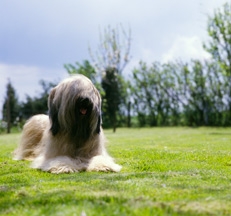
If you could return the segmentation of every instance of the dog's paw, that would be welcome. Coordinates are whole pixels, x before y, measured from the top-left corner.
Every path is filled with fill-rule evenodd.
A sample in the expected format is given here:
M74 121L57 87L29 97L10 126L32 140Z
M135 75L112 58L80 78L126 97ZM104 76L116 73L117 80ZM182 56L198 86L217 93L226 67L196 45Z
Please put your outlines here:
M68 173L72 173L77 172L79 171L75 169L70 167L65 166L62 166L58 167L53 167L48 170L48 172L55 174Z
M122 168L123 167L117 164L115 164L111 167L111 171L116 172L120 172L120 171Z
M122 167L120 165L113 163L115 162L111 159L113 158L102 156L96 156L92 158L87 168L87 171L91 171L104 172L118 172L120 171Z
M109 166L107 165L103 165L89 166L87 169L87 171L91 171L102 172L118 172L120 171L122 167L116 164L112 165Z

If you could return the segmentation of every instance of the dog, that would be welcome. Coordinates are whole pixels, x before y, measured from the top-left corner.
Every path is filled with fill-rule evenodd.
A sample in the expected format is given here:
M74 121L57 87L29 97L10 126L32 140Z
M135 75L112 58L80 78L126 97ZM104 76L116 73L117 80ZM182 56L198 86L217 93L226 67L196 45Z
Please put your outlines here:
M89 78L79 74L65 79L55 87L51 91L48 98L48 110L49 115L40 114L32 117L26 122L23 128L21 140L18 147L14 153L14 160L28 160L32 161L32 167L40 170L58 174L63 173L70 173L84 171L99 171L108 172L106 171L118 172L121 170L121 166L115 163L113 159L107 152L105 146L105 138L101 123L101 98L99 93Z

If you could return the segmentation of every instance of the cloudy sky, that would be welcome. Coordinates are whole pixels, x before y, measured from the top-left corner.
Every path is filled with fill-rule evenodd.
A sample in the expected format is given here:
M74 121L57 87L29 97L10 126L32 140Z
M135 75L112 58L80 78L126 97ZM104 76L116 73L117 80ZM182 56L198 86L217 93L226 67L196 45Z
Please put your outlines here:
M99 29L103 29L109 25L113 27L121 23L125 28L130 28L132 32L131 53L132 59L127 68L128 73L141 60L150 63L156 61L166 62L176 59L181 59L186 61L192 58L202 59L210 57L202 48L202 42L208 40L206 29L208 15L213 15L215 9L220 7L226 2L231 0L163 0L159 1L155 0L64 0L0 0L0 116L1 118L2 106L6 92L7 79L10 79L16 91L20 101L24 100L26 94L33 96L42 91L38 80L57 81L62 79L68 75L63 66L64 64L69 63L81 62L86 59L91 60L88 51L88 45L94 52L99 42Z

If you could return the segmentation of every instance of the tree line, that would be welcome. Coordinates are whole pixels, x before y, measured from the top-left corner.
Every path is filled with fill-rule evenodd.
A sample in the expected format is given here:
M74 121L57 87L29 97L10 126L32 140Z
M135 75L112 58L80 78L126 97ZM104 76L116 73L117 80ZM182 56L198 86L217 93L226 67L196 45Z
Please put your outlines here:
M154 62L150 65L142 61L130 72L129 76L124 76L124 70L130 59L131 33L130 29L126 31L121 24L114 28L108 27L104 29L104 32L100 32L100 40L98 49L95 53L89 48L91 60L86 60L82 63L68 64L64 66L69 74L82 73L91 79L98 89L102 97L103 127L111 127L115 131L117 126L125 126L129 127L136 126L173 126L177 125L192 126L231 126L231 5L228 2L219 9L215 11L212 17L208 17L207 32L210 40L203 44L204 49L211 54L211 59L207 60L199 60L195 59L188 62L176 61L163 64L159 62ZM22 103L18 102L14 88L9 81L7 87L5 102L3 106L3 121L9 119L12 125L15 121L17 117L19 121L29 118L32 115L40 113L47 113L47 99L50 89L57 84L44 81L40 81L43 91L38 97L31 98L27 96L26 101Z

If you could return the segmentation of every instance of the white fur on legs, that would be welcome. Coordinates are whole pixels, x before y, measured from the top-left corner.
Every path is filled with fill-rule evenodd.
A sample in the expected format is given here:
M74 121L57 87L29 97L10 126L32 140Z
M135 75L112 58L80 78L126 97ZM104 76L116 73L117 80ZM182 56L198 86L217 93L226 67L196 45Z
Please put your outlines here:
M32 164L32 168L40 169L44 171L46 171L57 174L64 173L72 173L86 170L87 171L99 171L108 172L106 171L118 172L123 168L119 165L114 163L113 159L109 156L105 156L99 155L98 156L94 156L91 160L87 162L86 160L78 158L74 159L71 158L67 156L60 156L53 158L49 159L45 159L44 156L40 156L35 159Z
M118 172L120 171L122 167L119 165L114 163L113 159L112 158L108 156L98 155L99 156L95 156L91 159L87 168L87 171L109 171Z
M67 156L60 156L53 158L49 159L45 159L43 156L39 156L33 161L32 166L33 168L42 169L40 170L46 171L57 174L64 173L72 173L81 171L86 170L87 166L87 163L86 163L80 159L73 159Z

